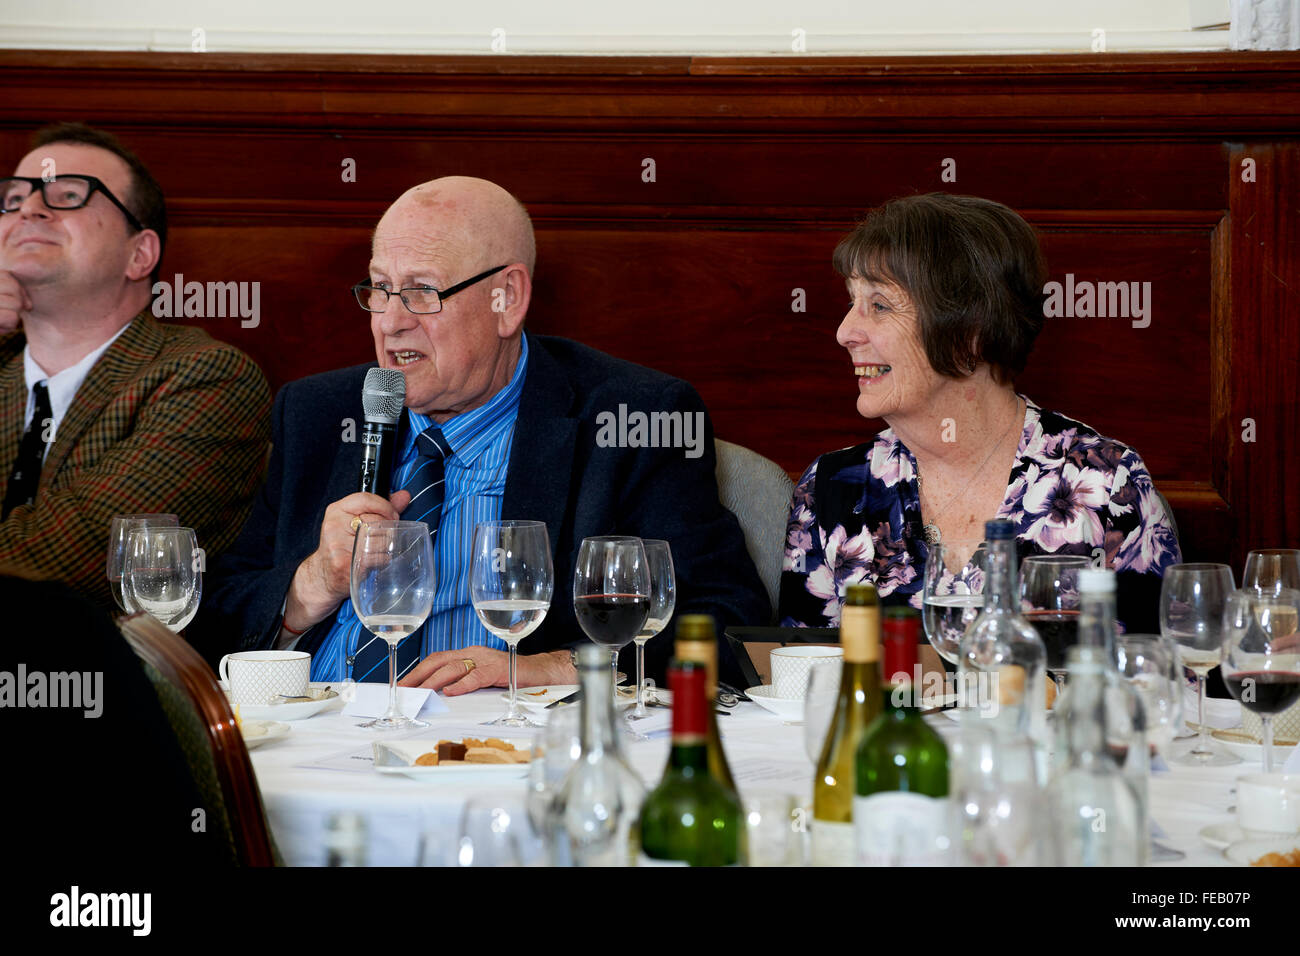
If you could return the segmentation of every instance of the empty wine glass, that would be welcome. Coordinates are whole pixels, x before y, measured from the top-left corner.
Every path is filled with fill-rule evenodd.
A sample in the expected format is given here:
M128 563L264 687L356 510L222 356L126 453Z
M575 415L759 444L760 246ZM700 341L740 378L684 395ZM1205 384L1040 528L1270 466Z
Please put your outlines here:
M1300 590L1278 588L1262 592L1242 589L1229 596L1225 613L1226 637L1223 648L1223 679L1231 694L1245 707L1260 715L1263 733L1263 772L1272 773L1273 715L1285 710L1300 699Z
M130 532L148 527L178 527L177 515L167 514L114 515L110 528L106 569L112 595L116 604L121 610L131 613L139 609L133 606L128 606L123 595L123 570L128 540Z
M636 707L625 716L629 720L639 720L648 716L644 698L645 682L644 648L647 641L663 630L671 619L675 604L675 577L670 546L666 540L643 539L650 575L650 607L645 622L635 636L636 654Z
M1259 592L1275 592L1281 589L1300 590L1300 550L1292 549L1258 549L1249 552L1243 572L1242 588Z
M962 638L967 628L979 615L983 609L984 563L984 544L982 540L967 539L941 543L929 546L924 574L923 623L927 637L934 648L949 663L956 664Z
M568 866L568 842L549 839L556 831L556 815L563 785L571 769L581 754L580 706L566 705L548 712L549 717L543 730L535 736L533 744L533 758L529 765L527 809L534 831L548 835L548 848L553 866Z
M520 711L517 700L517 645L543 622L550 605L553 589L553 569L547 530L544 523L536 521L493 521L478 524L475 529L471 565L471 597L477 616L489 632L506 642L509 652L509 707L506 715L486 723L493 725L517 727L540 727Z
M1231 568L1222 564L1173 564L1163 574L1160 611L1161 633L1177 645L1182 665L1194 672L1198 685L1198 734L1194 745L1172 749L1166 760L1171 764L1201 766L1225 766L1241 762L1239 758L1213 740L1209 735L1204 716L1205 680L1209 671L1220 664L1224 634L1224 616L1228 596L1235 588Z
M124 561L122 583L123 598L128 610L139 609L148 613L175 633L180 631L191 621L198 609L202 592L203 555L197 544L194 529L173 527L146 527L130 531Z
M428 617L434 596L435 577L428 525L422 522L400 521L382 521L360 525L353 548L350 581L351 599L358 618L371 633L387 642L389 649L389 702L385 715L360 726L380 730L429 726L426 722L405 717L397 707L397 646L405 638L417 631Z
M1054 843L1051 838L1051 818L1037 769L1033 744L1029 738L996 733L971 713L963 719L958 734L949 740L949 763L951 776L950 819L947 851L956 866L1041 866L1054 864Z
M1065 689L1067 649L1078 643L1079 607L1078 572L1091 566L1090 558L1078 555L1033 555L1025 558L1020 567L1019 594L1022 614L1039 633L1047 652L1046 666L1057 682L1059 692Z
M610 649L615 703L617 696L619 650L633 640L645 623L650 607L650 575L644 546L640 538L621 536L587 537L581 544L575 568L574 585L575 614L582 629L593 642Z
M1125 634L1116 638L1116 665L1119 673L1137 692L1143 706L1147 740L1163 757L1182 724L1183 677L1177 646L1172 641L1159 635L1139 634Z
M522 802L516 797L503 798L499 796L482 795L469 798L461 814L460 833L457 848L457 865L464 867L516 867L542 864L544 856L544 843L534 830Z
M839 693L840 681L843 670L842 658L825 658L826 663L814 663L809 669L804 704L804 734L805 750L813 764L817 764L823 750Z

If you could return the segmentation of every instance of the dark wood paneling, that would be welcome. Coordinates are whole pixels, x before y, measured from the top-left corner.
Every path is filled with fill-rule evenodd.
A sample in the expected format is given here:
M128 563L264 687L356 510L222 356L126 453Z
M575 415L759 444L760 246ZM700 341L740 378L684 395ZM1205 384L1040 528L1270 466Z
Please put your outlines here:
M261 326L244 330L233 317L201 323L258 358L274 383L371 357L367 320L345 291L365 270L370 229L390 201L417 181L455 173L491 177L529 206L538 232L539 261L531 328L575 338L692 380L711 407L720 436L755 447L795 472L822 451L861 440L875 427L856 416L848 362L833 337L845 305L842 284L829 267L833 245L865 209L892 196L940 189L986 196L1012 205L1039 229L1054 279L1152 282L1152 325L1137 329L1123 319L1051 319L1019 384L1032 397L1137 447L1177 511L1188 556L1239 561L1251 544L1300 544L1300 506L1286 476L1300 474L1296 451L1300 194L1300 56L1290 53L899 58L732 58L388 57L0 52L0 81L8 106L0 127L0 161L19 157L29 131L49 120L77 117L116 130L152 165L168 193L174 231L164 270L197 281L261 281ZM1241 182L1240 160L1256 159L1256 182ZM342 159L356 159L357 182L342 182ZM790 311L795 288L806 290L806 312ZM946 158L956 160L956 182L940 178ZM1255 420L1256 441L1241 441L1245 418ZM655 160L655 182L641 180L645 158Z

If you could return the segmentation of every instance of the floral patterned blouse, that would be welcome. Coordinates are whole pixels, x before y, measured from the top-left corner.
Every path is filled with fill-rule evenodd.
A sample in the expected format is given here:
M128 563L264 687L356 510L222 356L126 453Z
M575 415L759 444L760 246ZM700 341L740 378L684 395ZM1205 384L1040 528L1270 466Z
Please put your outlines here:
M1117 572L1119 617L1129 632L1158 632L1158 599L1163 569L1181 561L1178 540L1144 463L1135 450L1061 414L1045 411L1026 398L1025 423L1004 501L996 516L1016 524L1018 557L1047 553L1085 555ZM884 604L908 604L920 609L928 548L923 536L916 459L889 428L869 442L823 455L808 468L794 490L788 525L780 598L782 626L837 627L840 606L849 583L874 583ZM972 593L981 589L978 553L958 576L968 582Z

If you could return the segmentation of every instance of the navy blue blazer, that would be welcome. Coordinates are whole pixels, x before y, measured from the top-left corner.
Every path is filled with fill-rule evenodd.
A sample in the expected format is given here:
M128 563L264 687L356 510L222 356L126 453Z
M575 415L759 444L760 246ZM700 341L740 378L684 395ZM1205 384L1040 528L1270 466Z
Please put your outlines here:
M543 625L519 644L524 655L585 643L572 606L572 578L579 545L587 536L624 534L670 541L677 579L675 618L686 613L711 613L719 626L767 623L771 608L735 517L721 505L717 494L712 426L701 398L688 383L564 339L529 334L529 358L512 445L501 517L546 522L555 566L555 598ZM346 421L362 422L361 387L370 364L312 376L286 385L276 397L273 413L273 448L266 479L238 541L213 565L195 629L213 647L267 648L277 639L284 598L298 565L316 549L326 506L356 491L361 453L359 441L344 441ZM596 440L602 411L618 416L620 404L629 411L704 413L705 430L700 458L687 458L683 448L601 447ZM662 683L672 651L673 623L646 646L647 673ZM743 680L725 642L720 640L720 677L734 684ZM298 648L313 652L331 618L301 637ZM633 645L627 646L619 666L631 674Z

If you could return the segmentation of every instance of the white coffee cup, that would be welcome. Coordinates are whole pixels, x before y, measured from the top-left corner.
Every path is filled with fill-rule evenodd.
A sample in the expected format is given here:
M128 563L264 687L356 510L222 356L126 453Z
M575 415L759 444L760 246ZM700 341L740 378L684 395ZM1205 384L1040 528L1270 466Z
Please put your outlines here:
M813 666L821 666L842 662L844 650L840 647L831 647L804 645L793 645L774 649L771 653L770 662L773 691L779 699L801 699L805 696L810 670Z
M268 705L278 700L279 695L294 696L305 696L309 679L311 655L304 652L286 651L248 651L225 655L220 659L218 671L230 690L232 703L253 706Z
M1300 833L1300 774L1255 773L1237 778L1237 814L1239 827L1251 838Z

